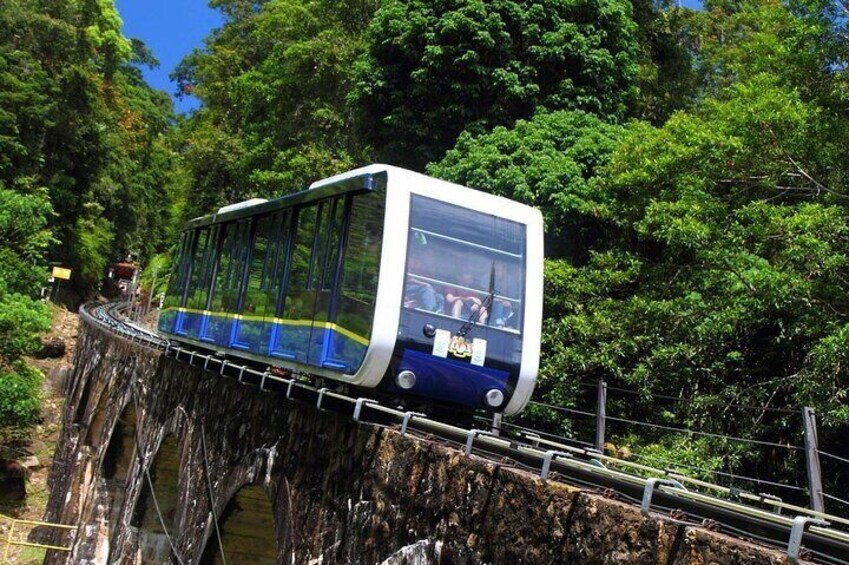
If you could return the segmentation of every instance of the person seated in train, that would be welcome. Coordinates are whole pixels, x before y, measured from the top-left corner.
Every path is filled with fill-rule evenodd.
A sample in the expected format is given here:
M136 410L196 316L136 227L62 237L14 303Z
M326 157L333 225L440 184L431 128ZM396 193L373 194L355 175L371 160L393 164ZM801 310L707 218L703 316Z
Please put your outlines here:
M424 278L434 278L436 261L433 251L429 248L424 248L420 252L411 254L408 264L408 270L404 296L404 308L416 308L436 312L443 312L445 299L443 295L437 292L432 285Z
M513 307L513 302L507 298L516 298L520 295L520 290L517 279L505 263L497 261L494 264L495 296L493 300L491 324L497 327L515 327L517 319L515 315L516 313Z
M487 308L483 306L483 302L478 292L470 290L476 278L471 270L465 270L460 272L457 278L458 284L456 287L446 287L445 292L445 299L448 310L451 315L456 318L470 318L474 315L476 323L485 324L488 316Z

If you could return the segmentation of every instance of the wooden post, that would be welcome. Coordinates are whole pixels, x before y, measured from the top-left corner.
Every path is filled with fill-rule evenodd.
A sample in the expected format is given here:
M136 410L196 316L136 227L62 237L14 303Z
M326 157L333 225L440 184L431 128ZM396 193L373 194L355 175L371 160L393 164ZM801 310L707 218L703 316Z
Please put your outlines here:
M604 453L606 414L606 408L607 386L605 380L599 380L598 387L596 425L595 450Z
M802 411L804 430L804 438L807 470L810 498L810 505L813 510L819 512L824 512L824 502L821 475L821 469L818 450L818 445L815 412L813 408L808 407L804 407Z

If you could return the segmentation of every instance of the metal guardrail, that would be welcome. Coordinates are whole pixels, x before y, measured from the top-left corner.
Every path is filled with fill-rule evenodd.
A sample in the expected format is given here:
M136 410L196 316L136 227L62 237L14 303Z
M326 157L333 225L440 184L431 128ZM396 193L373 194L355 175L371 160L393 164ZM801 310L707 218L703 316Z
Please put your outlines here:
M641 508L644 514L651 512L670 512L678 523L695 526L718 525L728 532L785 550L791 564L805 555L826 563L849 565L849 520L786 503L777 498L754 494L687 477L668 470L663 470L605 455L592 448L570 446L544 437L531 431L523 431L508 437L477 429L465 429L429 418L421 414L388 407L370 399L349 396L324 387L314 387L297 374L281 376L268 367L263 370L209 353L173 344L144 329L121 322L120 305L95 305L90 312L85 305L79 310L83 317L104 328L132 341L164 351L165 356L214 373L236 379L240 384L258 387L261 391L282 393L288 400L308 403L322 410L346 414L359 424L400 427L402 434L415 432L437 438L464 451L468 455L481 456L538 474L545 481L554 477L589 489L612 490Z
M66 547L47 544L43 544L20 540L15 539L16 526L23 525L34 527L40 527L53 528L68 531L76 530L77 526L72 526L39 521L15 519L0 513L0 523L4 522L8 523L9 529L7 535L3 538L4 548L1 564L5 565L9 562L10 549L15 546L36 548L48 550L54 550L64 552L70 552L72 548L70 545Z

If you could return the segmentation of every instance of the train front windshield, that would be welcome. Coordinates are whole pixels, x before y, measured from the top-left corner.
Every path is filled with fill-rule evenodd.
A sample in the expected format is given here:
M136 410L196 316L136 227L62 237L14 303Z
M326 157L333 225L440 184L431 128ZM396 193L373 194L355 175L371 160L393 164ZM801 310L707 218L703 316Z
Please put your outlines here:
M456 320L457 328L445 327L455 334L464 324L472 324L496 328L515 335L520 333L522 326L525 261L525 225L421 196L412 195L403 308L410 310L425 311Z

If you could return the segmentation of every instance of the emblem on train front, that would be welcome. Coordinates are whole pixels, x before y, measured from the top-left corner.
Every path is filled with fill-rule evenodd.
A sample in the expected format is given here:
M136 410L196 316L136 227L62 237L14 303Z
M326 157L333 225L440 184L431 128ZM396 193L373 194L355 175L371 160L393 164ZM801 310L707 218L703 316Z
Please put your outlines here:
M472 356L473 352L473 347L472 343L467 342L463 336L454 336L452 339L448 349L448 352L457 357L465 359Z

